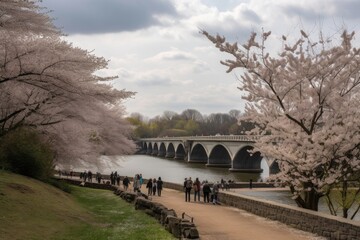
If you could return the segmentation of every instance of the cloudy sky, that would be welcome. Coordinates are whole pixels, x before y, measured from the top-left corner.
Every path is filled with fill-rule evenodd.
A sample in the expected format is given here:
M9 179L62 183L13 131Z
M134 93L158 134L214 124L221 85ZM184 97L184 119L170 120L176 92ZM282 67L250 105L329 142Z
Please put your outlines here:
M199 34L199 28L214 34L218 33L233 41L243 43L252 31L271 30L273 34L271 36L273 42L281 42L281 35L297 37L301 28L316 37L319 30L333 34L343 27L359 32L360 14L360 0L354 0L43 0L42 5L53 11L51 15L56 19L55 23L68 35L67 40L84 49L92 50L96 55L104 57L110 61L108 69L99 72L102 76L118 75L113 87L137 92L136 96L124 103L128 113L138 112L147 117L153 117L167 110L179 113L186 109L198 109L202 114L219 113L226 113L233 109L243 110L244 103L241 99L241 92L237 89L239 72L226 74L226 68L218 62L228 57L214 48L209 41ZM281 48L274 44L271 51L277 53Z

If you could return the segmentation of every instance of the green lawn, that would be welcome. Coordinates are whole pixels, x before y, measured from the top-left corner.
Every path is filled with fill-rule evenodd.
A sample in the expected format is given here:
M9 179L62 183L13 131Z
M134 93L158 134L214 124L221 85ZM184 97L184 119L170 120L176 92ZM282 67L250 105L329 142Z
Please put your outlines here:
M77 187L73 187L72 193L68 194L51 186L36 180L2 171L0 171L0 239L7 239L11 240L20 239L77 239L98 240L105 239L109 240L122 239L152 239L175 239L154 219L142 212L135 210L133 204L128 204L115 195L111 191L103 190L99 190Z

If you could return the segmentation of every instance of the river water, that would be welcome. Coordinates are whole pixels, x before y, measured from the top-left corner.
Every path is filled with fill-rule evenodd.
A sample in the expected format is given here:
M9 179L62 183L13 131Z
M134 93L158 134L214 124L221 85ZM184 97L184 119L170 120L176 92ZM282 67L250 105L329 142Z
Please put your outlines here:
M259 181L265 181L269 174L269 167L264 159L261 163L261 167L264 171L261 173L247 173L231 172L226 168L219 168L207 167L202 163L188 163L181 160L166 159L145 155L128 155L130 156L106 157L101 157L96 168L92 165L79 168L73 168L73 170L78 172L90 170L93 172L99 171L103 174L109 174L113 171L117 171L122 176L133 176L141 173L144 178L156 178L161 177L163 181L183 184L184 178L192 177L193 180L198 177L200 181L207 180L211 182L219 181L223 178L225 180L233 180L237 182L248 182L251 178L254 182ZM255 189L251 190L240 192L243 194L273 201L281 203L295 206L295 202L291 198L291 193L288 191L260 191ZM319 211L329 213L326 203L320 200ZM360 221L360 215L357 215L355 220Z
M251 178L254 182L259 181L264 181L269 175L269 170L266 161L262 161L261 166L264 170L263 173L247 173L231 172L226 168L220 168L206 167L204 163L188 163L182 160L165 159L146 155L131 155L127 156L122 156L109 158L105 157L101 158L97 168L89 167L86 169L73 168L76 171L92 170L94 172L98 171L104 174L109 174L113 171L117 171L122 176L133 176L136 174L141 173L144 178L156 178L161 177L164 181L182 184L185 177L192 177L194 180L197 176L200 181L207 180L213 182L220 181L222 177L225 180L233 180L239 182L248 182Z

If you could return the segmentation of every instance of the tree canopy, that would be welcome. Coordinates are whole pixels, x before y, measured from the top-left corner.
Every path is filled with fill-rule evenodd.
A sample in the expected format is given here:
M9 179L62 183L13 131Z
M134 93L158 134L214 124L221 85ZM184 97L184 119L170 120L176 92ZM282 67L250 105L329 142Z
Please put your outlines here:
M97 157L101 154L122 154L131 153L134 149L134 144L129 138L131 130L130 125L123 119L124 109L121 101L134 95L131 91L114 89L108 82L118 77L101 77L94 73L100 69L106 68L108 63L104 58L96 56L89 51L73 46L65 40L60 30L53 25L45 10L36 5L37 1L27 1L8 0L0 2L0 42L0 137L20 127L29 127L37 129L52 145L56 153L56 161L64 165L69 165L77 163L81 160L96 163Z
M151 119L148 119L138 113L134 113L129 116L128 119L135 128L134 131L134 138L162 137L166 136L170 137L181 136L210 135L215 135L217 134L226 135L235 134L233 135L243 134L254 127L252 123L244 121L239 122L239 118L241 115L241 111L233 109L228 112L230 113L213 113L207 116L202 114L197 109L186 109L179 114L172 111L164 111L163 116L157 116Z
M276 159L281 169L280 173L270 179L290 187L299 206L310 209L317 210L319 198L327 194L330 188L339 183L346 182L360 170L359 148L360 138L359 86L360 82L360 49L351 45L355 34L344 31L339 42L326 38L321 34L318 41L312 41L306 32L302 30L293 42L282 36L282 49L278 55L267 52L266 43L271 36L271 32L263 32L258 40L256 33L252 33L247 43L240 46L236 43L228 43L224 37L218 35L214 36L205 31L201 31L219 50L230 55L232 59L220 62L228 68L227 73L237 69L242 69L240 90L246 93L243 97L247 102L243 119L254 121L259 125L251 132L262 136L256 144L255 150L259 151L269 159Z

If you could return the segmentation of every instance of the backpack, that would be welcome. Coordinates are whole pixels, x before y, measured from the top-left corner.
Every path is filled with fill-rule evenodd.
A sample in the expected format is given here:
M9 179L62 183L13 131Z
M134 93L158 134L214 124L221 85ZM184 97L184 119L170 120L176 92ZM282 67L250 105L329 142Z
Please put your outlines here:
M191 180L187 180L186 184L186 188L192 188L192 181Z

